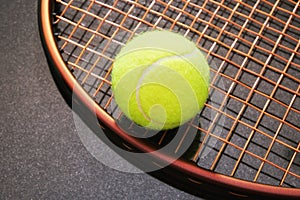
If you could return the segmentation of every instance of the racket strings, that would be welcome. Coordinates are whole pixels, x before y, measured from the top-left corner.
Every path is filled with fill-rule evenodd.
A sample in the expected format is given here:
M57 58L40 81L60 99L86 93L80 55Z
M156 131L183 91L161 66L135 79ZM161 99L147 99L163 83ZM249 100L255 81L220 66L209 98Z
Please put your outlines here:
M193 160L201 167L220 173L250 181L287 187L300 187L300 128L299 124L300 108L300 39L299 35L300 27L300 14L299 1L250 1L246 3L242 1L212 1L178 0L136 1L124 0L108 1L92 0L88 1L70 0L57 0L55 5L60 5L59 11L55 12L55 25L61 33L57 36L60 50L64 59L78 81L94 100L117 121L124 117L114 102L111 90L110 74L115 56L123 45L137 33L152 29L167 29L179 32L194 41L202 51L206 53L211 66L211 85L210 98L200 114L200 123L196 120L187 125L201 135L199 145L195 147ZM158 147L167 143L170 137L166 137L167 133L162 133L157 140ZM180 147L180 143L174 150ZM127 127L132 128L132 124Z

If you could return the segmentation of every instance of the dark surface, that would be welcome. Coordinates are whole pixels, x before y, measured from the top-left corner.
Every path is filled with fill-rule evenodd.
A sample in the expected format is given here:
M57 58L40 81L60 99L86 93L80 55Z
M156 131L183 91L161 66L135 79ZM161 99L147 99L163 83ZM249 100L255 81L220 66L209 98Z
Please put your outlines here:
M0 20L1 48L0 55L1 71L0 86L1 90L0 109L1 114L0 127L0 199L126 199L198 199L193 196L177 190L145 174L131 174L115 171L101 164L86 150L79 138L74 125L72 112L59 93L50 74L42 48L38 32L37 17L37 0L13 0L9 1L0 0Z

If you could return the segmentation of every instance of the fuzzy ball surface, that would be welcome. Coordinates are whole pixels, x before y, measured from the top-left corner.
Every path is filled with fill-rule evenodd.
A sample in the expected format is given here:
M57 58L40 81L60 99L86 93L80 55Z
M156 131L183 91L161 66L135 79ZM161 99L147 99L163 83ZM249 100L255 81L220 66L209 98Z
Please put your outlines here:
M131 39L121 50L114 61L112 73L112 87L114 98L121 111L130 119L139 125L150 129L159 130L163 130L175 128L185 123L191 119L201 110L207 99L209 94L209 81L210 77L209 66L204 55L197 47L194 43L180 34L168 31L156 31L145 32Z

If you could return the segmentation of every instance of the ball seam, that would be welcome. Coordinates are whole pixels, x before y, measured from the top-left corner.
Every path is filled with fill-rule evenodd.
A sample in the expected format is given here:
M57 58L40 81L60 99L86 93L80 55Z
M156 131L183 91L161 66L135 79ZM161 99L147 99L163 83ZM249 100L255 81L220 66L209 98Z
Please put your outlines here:
M152 68L167 60L172 59L178 58L182 58L192 65L192 67L196 68L193 64L189 62L188 58L192 56L193 54L199 50L196 46L195 46L194 50L188 53L176 55L169 56L161 58L156 61L150 65L144 70L143 71L142 75L139 80L138 82L136 94L136 99L138 106L139 111L141 112L145 119L146 119L150 122L153 121L150 117L146 114L142 108L139 96L139 91L142 84L142 82L147 73L151 71ZM155 123L161 124L161 122L154 121ZM201 76L200 76L203 82L204 80L205 79ZM168 125L172 125L172 123L168 123Z

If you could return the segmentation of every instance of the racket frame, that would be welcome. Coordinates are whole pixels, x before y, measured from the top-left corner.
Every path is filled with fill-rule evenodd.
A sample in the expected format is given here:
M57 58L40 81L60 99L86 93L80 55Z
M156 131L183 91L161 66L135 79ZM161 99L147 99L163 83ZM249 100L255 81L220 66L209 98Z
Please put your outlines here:
M50 70L58 88L66 101L71 108L73 103L78 103L81 107L79 115L86 124L93 129L94 132L99 132L99 128L104 129L107 135L111 134L110 138L117 144L121 146L125 144L133 150L140 152L153 152L151 160L148 160L147 164L152 164L156 165L161 162L168 161L172 162L172 158L166 155L156 152L152 146L143 144L140 140L129 135L121 129L117 125L113 118L94 101L79 84L66 65L58 49L52 26L53 22L52 15L52 9L55 3L53 0L39 0L38 15L40 34L41 39ZM238 199L300 199L300 189L294 188L286 188L254 183L215 173L199 167L195 164L181 159L178 159L166 167L154 172L150 172L149 174L173 186L198 196L204 197L230 199L234 198ZM100 122L101 126L90 123L88 115L96 115ZM131 158L126 158L135 164L141 163Z

